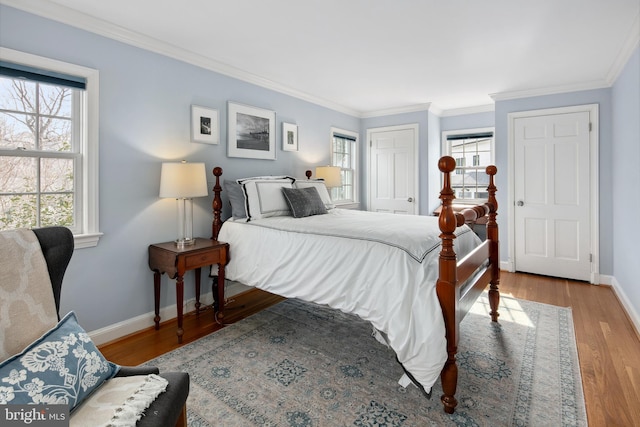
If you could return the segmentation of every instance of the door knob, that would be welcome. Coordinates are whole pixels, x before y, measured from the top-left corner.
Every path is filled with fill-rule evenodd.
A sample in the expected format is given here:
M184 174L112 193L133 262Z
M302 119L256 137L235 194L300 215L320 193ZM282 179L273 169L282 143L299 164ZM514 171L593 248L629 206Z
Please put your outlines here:
M517 206L523 206L524 204L525 203L521 200L520 200L518 201L517 202Z
M411 197L410 197L406 200L409 202L413 202L413 198Z

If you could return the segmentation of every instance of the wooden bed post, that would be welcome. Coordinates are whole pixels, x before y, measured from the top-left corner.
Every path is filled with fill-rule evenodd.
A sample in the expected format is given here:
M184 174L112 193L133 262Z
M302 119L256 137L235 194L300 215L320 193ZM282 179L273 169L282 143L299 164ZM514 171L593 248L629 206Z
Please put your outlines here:
M491 273L490 288L488 293L491 310L490 314L493 322L497 322L499 314L498 312L499 300L499 281L500 281L498 225L496 221L498 206L496 195L497 188L494 183L494 176L497 172L496 166L488 166L485 171L489 176L489 185L487 189L489 193L488 201L490 206L487 225L486 224L487 234L487 239L490 240L490 252Z
M215 184L213 188L214 194L214 198L212 203L212 207L214 215L214 218L212 224L212 239L217 240L222 223L221 218L222 202L221 195L222 189L220 185L219 179L223 172L222 168L218 167L213 168L213 174L215 177Z
M453 413L457 404L455 397L457 385L458 369L456 363L456 357L459 329L457 314L458 298L456 294L457 274L457 260L453 242L455 238L454 232L457 226L457 219L451 204L455 197L450 182L450 173L455 170L456 163L454 158L446 156L439 160L438 167L444 175L444 181L440 196L442 203L442 208L439 218L439 227L441 231L442 247L439 258L439 277L436 284L436 290L442 308L446 332L448 358L441 373L441 379L443 391L441 398L446 413Z

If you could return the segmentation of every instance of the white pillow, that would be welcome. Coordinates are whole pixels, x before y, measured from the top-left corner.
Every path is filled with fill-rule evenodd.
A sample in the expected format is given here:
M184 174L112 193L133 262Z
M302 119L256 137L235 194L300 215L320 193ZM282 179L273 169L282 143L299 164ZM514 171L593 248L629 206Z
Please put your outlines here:
M242 187L245 198L247 217L247 221L276 216L290 216L291 212L284 196L282 192L282 188L293 188L293 183L296 179L287 177L288 178L254 178L238 180Z
M321 199L325 205L325 207L327 210L335 208L334 202L333 203L329 192L325 184L324 180L296 180L294 184L294 188L300 189L302 188L315 187L319 194Z
M276 176L272 175L267 175L269 176L262 176L248 177L242 178L235 180L239 183L241 183L245 181L256 180L271 180L284 179L288 179L292 181L290 182L294 182L296 179L292 177L285 175Z

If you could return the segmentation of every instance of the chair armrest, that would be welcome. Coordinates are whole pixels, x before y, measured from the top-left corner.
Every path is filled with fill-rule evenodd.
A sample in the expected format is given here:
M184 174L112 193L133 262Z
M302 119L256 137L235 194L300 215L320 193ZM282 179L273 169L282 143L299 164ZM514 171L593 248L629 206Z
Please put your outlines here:
M166 392L160 394L146 411L144 416L137 422L136 427L142 427L175 426L180 418L185 407L189 391L190 382L188 373L184 372L164 372L160 375L169 381Z
M145 414L136 424L137 427L143 427L174 426L180 418L182 411L185 407L187 398L189 393L189 375L185 372L163 372L160 376L166 379L169 383L165 392L161 393L151 405L145 410ZM158 374L160 369L154 367L147 367L141 366L135 367L123 366L115 377L122 377L139 375Z
M156 367L149 367L139 366L135 367L125 366L121 366L118 372L114 377L124 377L140 375L159 374L159 369Z

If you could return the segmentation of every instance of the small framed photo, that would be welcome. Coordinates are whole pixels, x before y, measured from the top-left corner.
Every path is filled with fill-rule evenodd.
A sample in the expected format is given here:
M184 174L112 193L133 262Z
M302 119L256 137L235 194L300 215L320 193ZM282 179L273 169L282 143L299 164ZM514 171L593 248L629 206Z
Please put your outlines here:
M284 151L298 151L298 125L282 122L282 146Z
M276 112L255 107L229 102L228 103L228 157L235 157L272 160L276 160Z
M195 105L191 105L191 137L193 142L212 144L219 144L219 132L220 128L219 123L219 117L218 110L208 108Z

